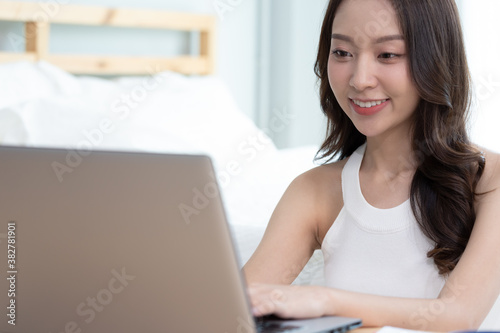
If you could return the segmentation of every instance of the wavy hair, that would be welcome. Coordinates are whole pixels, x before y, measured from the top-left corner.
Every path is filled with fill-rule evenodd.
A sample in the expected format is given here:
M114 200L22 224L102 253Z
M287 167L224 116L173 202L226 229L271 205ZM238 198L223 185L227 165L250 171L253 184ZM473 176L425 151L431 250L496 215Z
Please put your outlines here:
M390 0L396 12L406 45L409 61L410 74L421 98L414 115L412 127L412 149L418 161L416 171L413 177L410 190L410 200L413 213L422 231L436 246L426 254L432 258L441 275L447 275L454 269L464 251L470 237L476 217L474 205L477 196L476 187L485 167L484 157L470 142L466 127L470 106L470 77L458 11L454 0ZM315 68L319 83L321 107L328 120L326 137L317 154L316 159L328 158L327 163L335 157L345 159L367 140L357 129L341 108L333 93L328 80L328 62L330 54L331 31L336 11L343 0L330 0L322 26Z

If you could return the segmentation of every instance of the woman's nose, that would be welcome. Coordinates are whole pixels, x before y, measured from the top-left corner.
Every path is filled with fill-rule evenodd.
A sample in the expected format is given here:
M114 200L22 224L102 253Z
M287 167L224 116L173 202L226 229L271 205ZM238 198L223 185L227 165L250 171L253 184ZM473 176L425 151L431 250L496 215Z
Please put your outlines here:
M360 57L355 62L349 85L358 91L362 91L368 89L376 87L377 83L377 79L375 73L375 65L370 60L366 58Z

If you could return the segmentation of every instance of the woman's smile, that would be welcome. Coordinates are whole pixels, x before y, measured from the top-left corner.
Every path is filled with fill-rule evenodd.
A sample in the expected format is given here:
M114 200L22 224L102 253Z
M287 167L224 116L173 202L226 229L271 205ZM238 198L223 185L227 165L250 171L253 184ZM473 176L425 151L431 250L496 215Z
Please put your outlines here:
M369 100L365 101L357 99L349 99L352 109L358 114L364 116L370 116L378 113L384 109L389 103L391 99L375 100Z

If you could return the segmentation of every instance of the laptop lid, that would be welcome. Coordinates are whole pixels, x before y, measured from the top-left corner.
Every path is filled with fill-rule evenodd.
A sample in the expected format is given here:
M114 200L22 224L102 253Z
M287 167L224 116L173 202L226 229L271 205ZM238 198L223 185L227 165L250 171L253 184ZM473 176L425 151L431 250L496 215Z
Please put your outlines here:
M205 156L175 155L99 151L91 152L33 148L0 147L0 249L0 271L7 277L0 279L0 303L5 312L0 323L0 332L95 332L252 332L254 328L242 280L210 159Z

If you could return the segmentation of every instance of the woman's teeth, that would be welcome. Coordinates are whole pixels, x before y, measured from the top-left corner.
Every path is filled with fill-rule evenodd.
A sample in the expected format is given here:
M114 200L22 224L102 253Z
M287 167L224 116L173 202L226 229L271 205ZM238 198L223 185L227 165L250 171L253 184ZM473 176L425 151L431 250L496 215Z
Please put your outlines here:
M368 108L376 106L381 104L387 101L387 99L385 100L369 102L364 102L356 100L353 100L354 104L355 104L363 108Z

